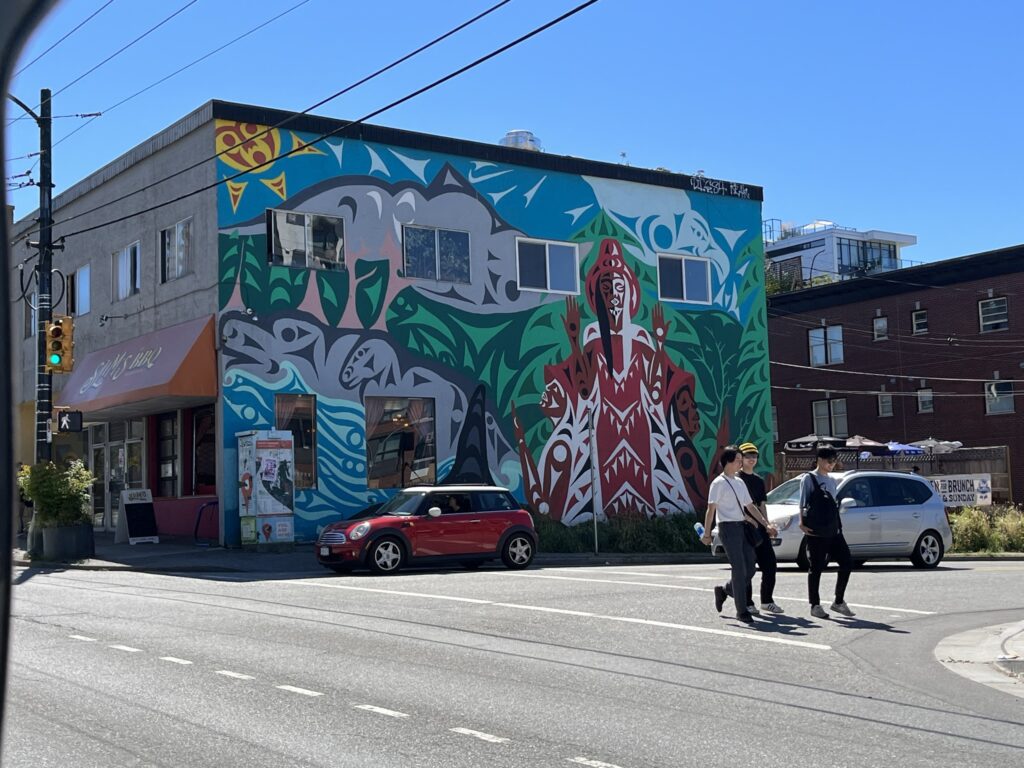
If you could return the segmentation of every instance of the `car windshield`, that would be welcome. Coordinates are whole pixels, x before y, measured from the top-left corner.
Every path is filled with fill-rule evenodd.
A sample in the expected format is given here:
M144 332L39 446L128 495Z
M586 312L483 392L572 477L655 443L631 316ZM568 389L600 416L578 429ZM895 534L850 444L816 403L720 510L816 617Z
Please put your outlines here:
M381 516L387 515L406 516L416 514L419 508L420 503L426 494L423 492L399 492L387 502L378 509L376 515Z
M800 489L802 478L799 477L788 480L767 494L767 504L792 505L799 505Z

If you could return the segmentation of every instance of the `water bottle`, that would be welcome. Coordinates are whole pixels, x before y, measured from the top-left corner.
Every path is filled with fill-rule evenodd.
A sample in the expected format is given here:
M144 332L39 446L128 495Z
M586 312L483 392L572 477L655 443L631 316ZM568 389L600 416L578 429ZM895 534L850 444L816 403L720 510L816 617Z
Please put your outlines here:
M704 525L699 521L694 523L693 528L697 534L698 538L703 538L705 531Z

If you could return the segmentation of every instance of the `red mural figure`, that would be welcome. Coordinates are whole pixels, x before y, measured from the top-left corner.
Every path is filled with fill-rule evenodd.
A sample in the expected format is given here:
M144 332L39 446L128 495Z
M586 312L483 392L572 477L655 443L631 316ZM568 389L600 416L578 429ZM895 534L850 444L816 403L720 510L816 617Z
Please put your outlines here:
M570 355L563 362L545 367L545 390L538 405L554 427L537 463L527 448L521 422L513 409L514 426L523 470L527 500L540 512L569 525L589 519L591 510L596 508L599 521L611 516L653 517L694 510L694 499L703 497L706 482L703 467L690 439L701 426L695 403L695 378L674 363L663 348L670 327L660 306L653 308L651 332L632 322L640 308L640 290L636 276L625 262L619 241L603 239L596 260L586 277L586 298L597 320L580 332L580 313L575 298L567 298L564 324L570 344Z

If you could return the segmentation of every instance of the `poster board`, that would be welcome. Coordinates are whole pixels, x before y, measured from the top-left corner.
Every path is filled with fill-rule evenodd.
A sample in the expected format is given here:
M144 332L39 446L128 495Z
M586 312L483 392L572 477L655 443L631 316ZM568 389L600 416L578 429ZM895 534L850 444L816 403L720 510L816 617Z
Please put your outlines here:
M139 543L160 543L151 493L150 489L126 489L121 491L121 506L115 534L115 543L122 543L126 541L132 545Z
M964 506L987 506L992 504L992 485L990 473L976 473L978 474L938 475L930 475L926 478L931 482L936 491L942 496L945 506L953 507Z

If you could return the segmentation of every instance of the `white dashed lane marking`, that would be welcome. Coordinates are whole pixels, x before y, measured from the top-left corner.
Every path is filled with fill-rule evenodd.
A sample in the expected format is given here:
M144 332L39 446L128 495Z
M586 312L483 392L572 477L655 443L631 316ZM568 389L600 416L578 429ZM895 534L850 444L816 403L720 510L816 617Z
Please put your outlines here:
M354 708L394 718L406 718L410 716L408 714L367 704L360 704L356 705L353 705Z
M621 768L617 765L590 759L583 757L568 758L568 762L588 766L591 768Z
M214 673L216 674L237 679L247 680L251 680L256 679L252 676L240 673L227 670L218 670Z
M85 642L97 642L96 638L89 637L81 635L73 634L68 637L74 639Z
M181 659L176 657L166 656L164 657L159 657L161 660L181 665L191 665L194 663L192 661Z
M449 730L453 732L474 737L491 743L506 743L510 742L510 739L493 735L467 728L456 727Z
M114 644L108 646L109 648L131 653L137 653L142 652L142 649L132 647L124 645Z
M280 685L275 688L286 691L312 697L316 697L323 696L323 693L288 685Z

